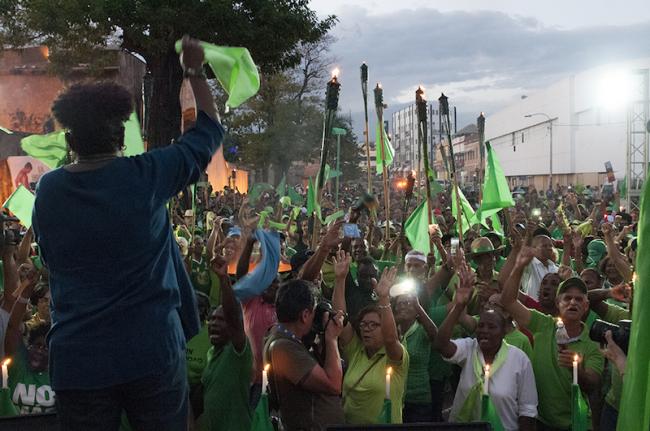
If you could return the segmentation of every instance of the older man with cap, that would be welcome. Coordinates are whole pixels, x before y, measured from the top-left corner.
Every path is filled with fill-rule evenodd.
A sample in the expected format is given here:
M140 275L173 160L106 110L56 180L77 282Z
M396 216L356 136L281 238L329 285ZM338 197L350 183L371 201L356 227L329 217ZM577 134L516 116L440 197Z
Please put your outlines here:
M579 277L571 277L560 284L557 293L556 302L559 314L559 319L524 306L517 299L518 289L522 275L536 254L536 250L530 247L523 247L519 253L512 271L505 284L500 303L512 316L520 326L527 327L535 336L532 361L539 396L538 417L538 430L569 430L571 426L571 390L573 361L578 358L578 383L582 391L588 395L598 390L604 366L604 359L598 344L590 340L588 330L582 319L589 309L586 284ZM566 336L561 338L556 337L560 320L566 330Z

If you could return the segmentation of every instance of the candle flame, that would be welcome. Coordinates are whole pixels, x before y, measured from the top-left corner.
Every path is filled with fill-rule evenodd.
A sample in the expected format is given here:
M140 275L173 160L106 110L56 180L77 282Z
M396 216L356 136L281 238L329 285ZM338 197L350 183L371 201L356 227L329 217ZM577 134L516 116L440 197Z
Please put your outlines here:
M574 356L574 362L577 362L575 363L579 362L579 356L580 355L576 354Z
M264 371L268 372L270 369L270 363L269 365L268 363L264 365Z
M485 367L485 373L488 374L489 374L490 370L490 364L486 364Z
M332 78L337 78L340 72L338 68L335 68L332 72Z
M8 366L12 361L12 359L11 358L7 358L2 362L2 366Z
M563 325L563 321L559 316L557 319L557 325Z
M392 373L392 367L388 367L386 371L386 373L387 375L391 375Z
M632 281L635 285L637 283L638 279L638 274L635 272L634 272L632 277Z

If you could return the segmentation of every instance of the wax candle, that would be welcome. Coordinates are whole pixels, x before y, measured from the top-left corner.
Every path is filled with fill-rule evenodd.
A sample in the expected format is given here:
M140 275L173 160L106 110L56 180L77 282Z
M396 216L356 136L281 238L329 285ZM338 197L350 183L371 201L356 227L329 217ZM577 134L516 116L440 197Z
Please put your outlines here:
M489 383L490 369L490 365L486 363L484 370L484 380L483 393L484 395L488 395L489 389Z
M11 358L6 358L2 363L1 369L2 371L2 389L8 389L8 366L11 362Z
M388 367L386 371L386 375L385 388L386 392L385 395L385 399L390 399L390 386L392 370L392 367Z
M574 357L573 364L573 383L574 385L578 385L578 365L579 357L577 353Z
M262 394L266 394L267 393L268 381L268 372L270 368L270 364L265 364L262 374Z

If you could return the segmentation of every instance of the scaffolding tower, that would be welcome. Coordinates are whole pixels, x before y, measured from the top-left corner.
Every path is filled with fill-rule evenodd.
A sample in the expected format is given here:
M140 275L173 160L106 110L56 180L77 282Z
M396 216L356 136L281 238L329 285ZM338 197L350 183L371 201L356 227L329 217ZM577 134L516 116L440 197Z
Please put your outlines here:
M627 117L627 156L626 179L627 190L626 197L628 212L640 208L640 200L642 189L648 173L650 121L650 76L649 69L638 69L632 75L634 81L633 90L633 98L629 106Z

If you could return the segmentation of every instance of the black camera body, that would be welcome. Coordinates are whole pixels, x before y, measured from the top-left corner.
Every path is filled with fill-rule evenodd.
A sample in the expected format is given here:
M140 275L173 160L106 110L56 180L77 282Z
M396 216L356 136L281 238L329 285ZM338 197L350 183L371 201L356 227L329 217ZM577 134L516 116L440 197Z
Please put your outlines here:
M2 225L2 230L0 236L0 246L12 245L16 245L20 243L21 239L21 233L20 229L11 229L7 227L7 222L20 222L16 217L10 217L5 214L0 212L0 222Z
M316 334L320 335L324 334L328 324L336 317L336 314L331 303L327 300L323 300L317 303L314 313L315 313L313 322L312 327L312 331ZM343 325L344 327L348 322L348 317L349 316L345 315ZM325 312L329 312L327 320L323 317Z
M601 344L606 344L605 334L607 331L611 331L613 340L623 351L627 355L628 351L631 327L631 320L622 320L618 322L618 325L598 319L596 319L591 328L589 335L592 340Z

